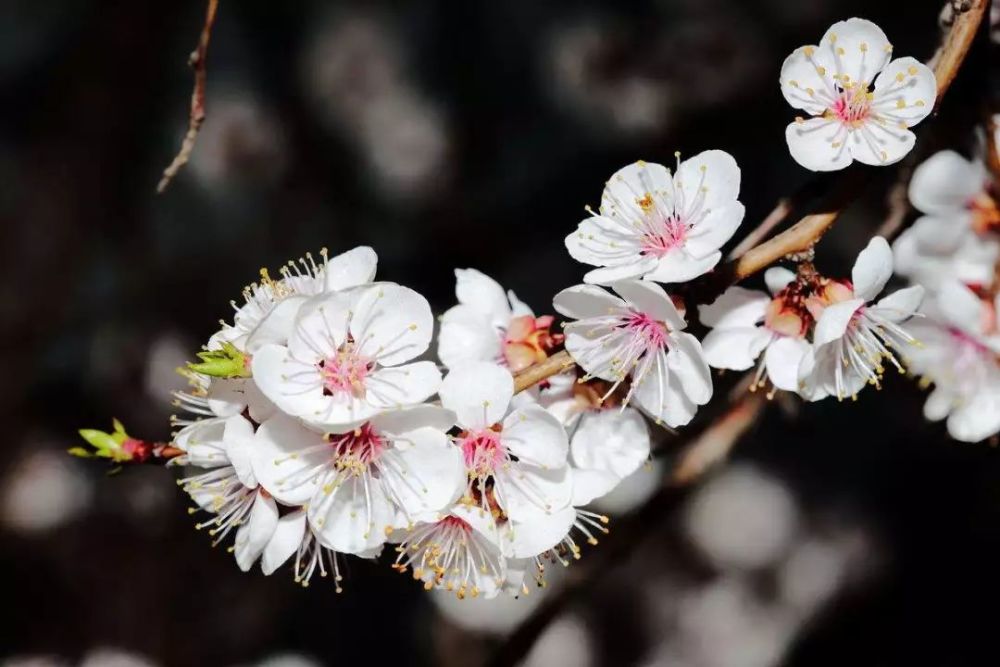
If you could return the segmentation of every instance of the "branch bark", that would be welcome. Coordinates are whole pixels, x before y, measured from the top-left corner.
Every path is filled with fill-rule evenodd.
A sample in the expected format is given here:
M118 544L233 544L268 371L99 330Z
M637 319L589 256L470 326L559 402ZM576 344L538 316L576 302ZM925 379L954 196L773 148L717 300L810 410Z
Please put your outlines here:
M195 82L191 100L188 128L179 151L165 170L157 186L157 191L160 195L165 191L181 168L188 162L193 151L197 138L206 116L205 106L206 72L206 63L207 53L219 0L208 0L206 15L197 47L190 55L188 63L194 71Z

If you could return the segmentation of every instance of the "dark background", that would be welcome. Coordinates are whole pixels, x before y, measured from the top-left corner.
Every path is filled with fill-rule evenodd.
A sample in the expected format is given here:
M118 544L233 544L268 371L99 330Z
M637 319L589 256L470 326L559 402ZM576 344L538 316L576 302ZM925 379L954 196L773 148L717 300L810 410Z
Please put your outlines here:
M555 291L579 281L586 268L572 262L562 244L615 169L639 158L671 164L674 151L728 150L742 167L748 230L782 197L815 179L789 158L782 131L796 114L780 96L776 78L783 58L800 44L815 42L832 22L858 14L881 24L900 54L927 59L937 43L940 0L877 3L848 0L665 0L636 3L560 2L283 3L222 0L208 60L208 118L191 163L162 197L154 189L185 128L192 78L184 64L203 21L203 3L5 0L0 6L0 298L3 440L0 462L0 585L6 610L0 629L0 657L44 655L73 664L102 646L123 650L160 665L248 665L276 653L301 653L321 663L475 664L497 641L443 619L418 585L381 565L352 561L344 595L320 580L306 591L292 585L287 569L269 578L239 572L228 554L197 532L168 470L135 468L109 478L101 464L63 456L82 426L106 428L115 415L140 437L169 438L169 389L183 386L170 370L195 351L257 271L327 245L333 253L364 243L377 248L380 277L413 286L440 312L453 303L453 267L479 267L543 313ZM774 408L735 450L736 465L754 465L795 499L801 534L844 532L862 536L851 558L853 576L784 635L773 658L757 660L725 631L707 643L737 642L732 657L670 659L659 645L693 623L673 607L675 594L719 581L739 581L762 606L775 598L775 565L735 573L707 562L685 536L681 507L662 516L634 557L605 572L571 611L583 623L592 664L763 665L995 665L995 601L1000 593L1000 461L992 446L957 444L921 417L922 393L912 382L893 376L882 391L867 390L856 405L829 401L790 412ZM967 150L986 87L986 39L981 39L939 113L917 129L922 157L943 145ZM855 205L820 247L819 268L842 276L885 215L885 192L897 171L868 169Z

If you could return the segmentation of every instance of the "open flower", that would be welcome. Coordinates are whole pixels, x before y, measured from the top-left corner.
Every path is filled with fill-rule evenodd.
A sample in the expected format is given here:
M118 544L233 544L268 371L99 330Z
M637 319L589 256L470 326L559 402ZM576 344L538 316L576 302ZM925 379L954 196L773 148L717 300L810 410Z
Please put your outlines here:
M292 514L280 517L274 498L259 486L250 462L250 454L253 447L253 424L239 415L202 421L180 433L174 444L186 454L173 460L173 464L209 468L204 472L187 476L178 482L200 509L212 513L214 517L197 525L198 530L207 527L218 545L235 527L236 532L233 550L238 566L247 572L260 557L264 574L269 575L291 556L299 546L305 525Z
M263 393L284 412L330 431L347 432L382 411L420 403L436 392L441 375L434 363L427 361L407 363L427 350L432 334L433 320L428 302L415 291L395 284L386 283L368 287L355 298L335 292L313 297L301 306L287 345L268 344L257 351L252 360L253 378Z
M799 47L784 61L780 76L781 91L788 103L814 117L809 119L799 118L786 128L786 139L792 156L801 166L814 171L830 171L844 168L854 160L871 165L889 165L902 159L915 145L915 135L908 129L923 120L933 109L937 92L935 76L927 66L909 56L890 61L893 49L883 31L871 21L853 18L835 24L825 33L819 44Z
M947 419L947 430L954 439L966 442L977 442L1000 432L1000 334L997 327L997 310L1000 304L983 300L969 288L956 282L943 285L933 301L926 306L928 317L913 322L909 328L921 341L921 345L908 351L906 356L910 371L921 376L922 383L935 385L924 406L925 417L932 421Z
M469 362L451 371L442 382L440 396L443 405L457 415L456 421L461 432L452 439L462 455L467 475L467 487L463 502L477 506L488 512L498 512L513 520L527 520L558 511L569 505L572 491L567 462L568 446L566 434L559 421L539 405L529 404L510 410L514 393L513 378L505 368L485 362Z
M446 311L441 318L438 346L438 355L444 365L450 369L469 361L490 361L506 366L513 374L547 358L549 351L561 342L562 334L551 334L550 329L554 318L550 316L535 317L531 309L517 298L513 291L504 292L503 288L490 277L474 269L456 269L456 294L459 304Z
M599 213L581 222L576 231L566 238L567 249L577 261L598 267L584 276L585 283L609 284L619 280L643 278L664 283L685 282L710 271L721 259L720 249L732 236L744 217L744 206L738 201L741 173L734 159L725 151L709 150L678 163L676 175L661 164L638 162L625 167L614 174L605 186Z
M880 386L886 360L902 372L903 368L893 349L905 357L907 347L916 343L916 338L900 325L917 311L925 291L918 285L898 290L874 304L870 303L881 291L892 275L892 253L887 242L881 237L874 237L858 257L852 271L852 280L848 290L827 291L841 299L824 306L816 322L812 348L803 358L799 371L800 393L810 400L818 400L832 394L841 399L854 396L867 384Z
M901 234L893 244L896 271L932 290L947 282L956 281L971 285L989 285L993 279L995 266L1000 254L1000 209L987 190L988 175L981 161L969 161L952 151L940 151L916 168L909 186L909 198L914 207L925 214Z
M622 402L625 406L633 402L653 418L674 428L686 424L694 417L697 407L708 402L712 395L711 375L700 343L694 336L683 331L687 323L671 299L660 286L648 281L619 281L612 286L618 297L597 286L581 285L565 289L554 297L554 307L560 314L579 320L565 325L567 351L587 374L584 379L599 378L611 383L605 398L626 382L630 383Z
M445 510L455 502L465 489L465 470L460 452L452 446L445 432L454 423L454 415L443 409L431 406L418 406L407 410L384 412L346 433L325 435L305 427L291 417L279 414L264 422L257 431L252 456L253 466L261 485L281 503L306 506L311 527L323 545L344 553L363 553L384 543L388 532L411 524L417 517Z
M802 359L811 346L805 338L814 321L808 307L810 289L796 281L792 272L782 268L772 268L766 272L766 282L773 295L736 286L730 288L712 304L698 307L702 323L713 328L702 341L705 357L710 366L723 369L744 370L750 369L763 352L763 358L758 366L751 390L764 386L769 379L776 389L795 392L798 388L798 369Z

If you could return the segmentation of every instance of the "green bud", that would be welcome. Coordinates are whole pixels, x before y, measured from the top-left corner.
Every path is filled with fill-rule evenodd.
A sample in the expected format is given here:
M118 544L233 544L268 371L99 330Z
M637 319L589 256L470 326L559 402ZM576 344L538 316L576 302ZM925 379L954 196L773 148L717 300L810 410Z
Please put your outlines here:
M223 378L246 378L251 376L249 366L249 357L242 352L231 343L225 342L220 350L205 350L198 353L199 362L189 362L186 367L191 371L212 377Z
M106 458L115 461L131 461L132 455L123 449L123 444L130 438L121 422L114 418L113 423L113 431L109 433L95 429L80 429L79 434L87 444L91 446L94 450L89 450L83 447L73 447L68 450L69 454L83 458Z

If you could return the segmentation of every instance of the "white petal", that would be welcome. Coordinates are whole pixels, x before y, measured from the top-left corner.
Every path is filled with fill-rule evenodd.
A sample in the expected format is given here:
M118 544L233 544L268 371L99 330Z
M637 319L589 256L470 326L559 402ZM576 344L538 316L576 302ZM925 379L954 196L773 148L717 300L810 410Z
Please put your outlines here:
M439 393L443 406L456 414L458 424L466 429L483 429L501 421L514 394L513 376L507 370L495 364L484 362L470 362L451 371L442 382Z
M241 378L212 378L207 390L206 398L209 408L216 416L225 417L241 414L245 408L247 403L244 386L245 380Z
M333 356L346 339L351 306L350 299L345 295L337 293L329 293L315 296L302 303L298 311L293 331L289 337L287 346L291 355L300 361L313 363Z
M252 469L251 452L253 448L254 436L253 424L241 416L234 416L227 419L223 438L227 456L234 469L236 476L243 485L249 488L257 487L257 480Z
M663 322L673 331L678 331L684 329L686 325L684 318L681 316L669 295L657 284L645 281L621 281L613 284L612 289L616 292L635 310L648 315L657 321Z
M984 305L971 289L957 282L950 282L941 286L938 297L937 302L946 320L960 329L968 333L979 334L982 329L984 318Z
M776 294L797 278L793 271L783 267L772 267L765 271L764 277L765 283L771 295Z
M512 315L510 306L506 295L502 287L490 277L475 269L455 269L456 283L456 294L458 301L484 315L493 326L499 328L504 328L508 325Z
M386 539L386 529L394 523L394 511L385 494L381 485L369 482L365 483L366 478L362 476L348 476L340 485L324 488L308 507L309 523L323 545L340 552L356 554L368 551L384 543Z
M864 303L863 299L857 298L827 306L816 324L813 338L815 347L819 347L842 337L856 312Z
M297 416L318 414L326 409L328 402L322 392L322 381L318 368L299 363L291 360L287 349L281 346L267 345L262 348L253 356L251 365L254 381L262 393L272 402L286 413Z
M234 553L238 565L244 572L249 571L255 560L259 557L274 534L278 524L278 512L276 504L273 499L261 493L257 493L248 518L237 530L234 546Z
M923 408L923 413L925 418L930 421L940 421L947 417L954 407L953 395L942 387L935 387L928 396Z
M264 422L257 430L253 446L250 451L254 473L260 485L280 502L290 505L305 505L318 492L330 463L330 451L321 433L306 428L297 419L279 414Z
M891 55L890 43L884 32L875 24L870 21L858 18L852 18L845 21L838 22L829 28L820 41L815 54L815 61L830 73L849 76L851 83L857 82L872 83L877 75L887 64Z
M594 269L584 275L584 282L589 284L604 285L610 284L616 281L640 278L652 271L658 266L658 260L651 256L639 256L634 262Z
M917 311L923 299L925 292L924 288L918 284L896 291L881 299L875 307L881 317L893 322L900 322L909 318Z
M811 346L806 340L789 337L780 337L767 347L764 358L768 376L774 386L784 391L797 392L799 388L798 372L803 358L809 351Z
M507 290L507 296L511 306L512 317L529 316L534 317L534 311L525 303L518 298L513 290Z
M468 361L492 361L498 359L501 353L501 338L499 333L486 316L466 305L458 305L445 312L441 319L438 341L438 357L446 367L452 368Z
M499 503L511 520L518 521L530 521L558 511L568 506L572 496L572 480L567 466L554 469L546 469L520 462L515 462L495 473L495 492Z
M717 265L721 258L721 252L716 251L698 259L678 248L660 258L654 270L643 277L647 280L665 283L676 283L690 281L710 271Z
M893 260L891 248L883 237L877 236L872 238L866 248L859 254L852 270L852 282L855 296L866 301L872 301L882 290L892 275L893 267Z
M680 164L674 179L674 189L679 200L682 192L686 210L683 212L689 219L696 205L700 210L716 210L735 203L739 193L741 178L741 172L734 158L723 150L706 150L685 160Z
M573 494L571 501L573 507L585 506L613 491L623 481L620 477L605 469L586 469L572 468Z
M608 181L602 194L601 213L606 216L616 216L620 220L632 221L640 218L646 214L638 204L647 194L651 194L663 207L673 209L673 182L669 169L660 164L639 161L617 171Z
M441 373L432 361L419 361L398 366L377 369L365 379L365 401L377 410L404 407L421 403L438 391L441 384Z
M729 288L711 304L698 306L699 320L706 326L722 329L741 327L752 327L759 323L764 317L767 306L771 300L768 295L760 291L747 289L739 286Z
M640 253L642 246L642 235L632 223L605 216L592 216L580 221L576 230L565 238L565 245L571 257L582 263L597 266L620 266L637 263L641 258Z
M739 327L714 329L707 334L702 342L705 358L710 367L714 368L736 370L746 370L752 367L760 353L772 336L770 332L762 328L752 327Z
M839 121L833 121L822 118L811 118L800 122L796 121L786 127L785 137L792 158L799 164L809 170L821 172L840 170L851 164L853 158L849 148L847 132Z
M834 88L831 76L834 72L820 69L813 57L818 47L809 45L797 49L783 61L779 80L782 93L788 103L795 108L803 110L813 116L819 116L832 104Z
M568 450L567 435L560 421L539 405L528 405L514 411L504 419L501 440L502 444L521 461L544 468L555 468L566 465Z
M414 290L394 284L386 283L366 289L358 300L350 324L350 331L361 353L377 360L382 366L391 366L411 360L427 350L433 333L433 317L427 300Z
M733 201L712 209L690 231L685 244L685 250L694 257L702 257L707 256L719 249L730 240L744 219L745 209L741 202Z
M396 437L397 446L383 453L380 467L381 481L389 490L390 501L401 506L403 518L445 510L458 500L466 487L466 472L462 455L458 448L453 446L445 433L431 428L421 428ZM396 527L406 526L410 521L404 521Z
M185 452L189 464L201 467L215 467L228 464L228 460L223 439L226 421L223 417L204 419L182 429L175 438L174 444Z
M553 308L560 314L575 319L584 319L605 316L617 309L625 307L624 302L606 290L592 285L578 285L563 290L556 295L553 300Z
M912 127L928 116L934 108L937 91L936 79L931 69L911 56L891 61L875 82L872 110L895 126L904 127Z
M515 558L528 558L536 556L550 549L560 543L568 534L576 518L576 510L572 507L568 507L550 515L544 516L522 523L514 522L510 528L511 541L509 555Z
M572 464L577 468L609 472L620 480L628 476L648 460L650 451L650 438L645 420L637 410L626 408L594 411L583 414L574 432L571 444ZM612 489L610 487L596 495L602 495Z
M947 426L950 435L957 440L964 442L978 442L997 434L1000 430L1000 393L994 388L993 392L976 396L956 410L952 412L948 419Z
M377 255L372 248L365 246L360 246L340 254L328 260L325 270L325 291L335 291L344 290L370 283L375 277L377 266Z
M245 346L245 351L252 354L266 344L287 345L292 334L297 316L302 305L307 299L303 296L289 296L276 304L248 336Z
M703 405L710 400L713 392L711 373L700 343L693 335L681 332L672 336L669 350L666 356L668 366L674 375L679 379L685 393L696 405Z
M909 187L909 198L914 207L926 214L950 215L963 211L968 202L982 190L984 177L981 167L967 160L954 151L946 150L934 154L915 169ZM944 239L951 238L955 235L944 235Z
M898 162L910 152L915 145L916 137L910 130L888 124L880 124L870 119L862 127L851 132L848 138L847 144L853 158L862 163L874 166L887 166Z
M434 405L424 404L400 410L382 412L371 419L372 423L379 431L394 434L401 434L421 428L427 427L447 432L456 424L456 414L450 410Z
M274 533L264 549L261 558L261 564L263 575L268 576L274 572L296 552L304 538L306 527L306 511L298 510L279 518Z
M694 416L698 408L681 387L680 380L667 368L666 357L661 354L655 358L653 367L645 374L635 388L633 399L638 406L655 420L664 423L673 428L686 425Z

